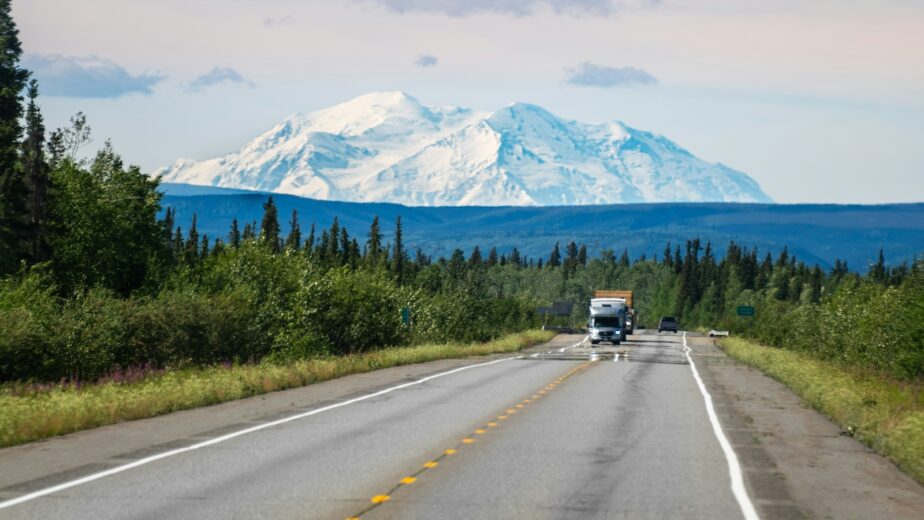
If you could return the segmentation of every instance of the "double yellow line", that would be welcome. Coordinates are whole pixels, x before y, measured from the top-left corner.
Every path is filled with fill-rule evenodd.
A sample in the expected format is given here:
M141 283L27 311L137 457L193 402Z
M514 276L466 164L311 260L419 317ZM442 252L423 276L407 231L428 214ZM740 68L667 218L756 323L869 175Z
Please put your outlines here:
M594 361L589 361L570 370L527 398L507 408L500 414L477 428L469 435L465 437L454 446L445 450L438 456L425 462L417 471L403 478L383 494L379 494L371 497L369 504L362 510L353 516L347 518L347 520L356 520L385 503L391 500L393 495L401 488L416 483L419 478L437 467L448 457L459 454L461 450L475 444L479 438L500 427L502 422L507 421L550 393L567 380L585 370L592 365Z

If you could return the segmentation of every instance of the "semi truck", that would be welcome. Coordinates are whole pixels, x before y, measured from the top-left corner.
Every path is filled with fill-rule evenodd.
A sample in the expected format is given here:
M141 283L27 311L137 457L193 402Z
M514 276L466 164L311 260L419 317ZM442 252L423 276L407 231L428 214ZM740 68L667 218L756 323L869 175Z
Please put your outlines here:
M633 305L633 291L617 290L596 290L594 296L595 299L613 299L622 300L626 306L625 330L627 334L633 334L638 321L638 314Z
M591 343L595 345L604 342L609 342L617 346L626 339L626 320L628 308L624 299L616 298L592 298L590 304L588 325Z

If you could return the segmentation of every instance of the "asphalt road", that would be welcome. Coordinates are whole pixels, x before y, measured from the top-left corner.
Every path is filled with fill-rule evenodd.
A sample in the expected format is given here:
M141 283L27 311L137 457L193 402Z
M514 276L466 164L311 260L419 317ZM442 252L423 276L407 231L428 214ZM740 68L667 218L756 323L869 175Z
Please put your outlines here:
M732 492L731 465L709 418L705 402L686 357L681 335L647 334L619 346L579 344L581 336L561 337L552 350L518 359L501 359L412 380L395 386L290 413L288 422L263 424L247 434L214 436L195 449L180 445L150 461L147 454L125 455L122 464L99 469L115 473L108 475L86 470L55 484L38 481L0 499L25 501L0 510L0 518L351 518L742 518L742 503Z

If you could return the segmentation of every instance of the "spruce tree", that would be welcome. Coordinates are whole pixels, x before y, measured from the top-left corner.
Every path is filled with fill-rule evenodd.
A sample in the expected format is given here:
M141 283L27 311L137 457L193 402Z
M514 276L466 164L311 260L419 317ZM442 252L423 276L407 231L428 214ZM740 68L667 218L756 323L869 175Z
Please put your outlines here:
M26 240L29 220L27 200L28 193L19 162L19 148L22 129L20 122L23 112L21 92L25 89L29 76L29 72L19 66L22 51L17 28L11 14L11 0L0 0L0 274L13 271L29 248Z
M578 252L578 263L582 266L586 267L588 258L588 254L587 250L586 245L582 244Z
M261 222L260 233L260 239L262 243L269 247L272 252L279 252L280 248L280 227L278 219L278 211L271 195L263 206L264 214Z
M369 236L366 246L366 260L368 265L373 266L379 265L382 247L382 236L380 228L379 217L375 216L370 227Z
M516 267L521 267L522 263L522 259L520 253L515 246L511 251L510 255L508 259L508 262Z
M624 249L624 250L618 262L620 267L625 268L629 268L630 266L630 260L629 255L627 249Z
M471 267L481 267L483 264L483 260L479 246L476 245L473 249L468 261Z
M25 182L29 193L28 202L29 224L27 229L28 255L32 262L42 262L48 260L51 252L48 235L48 199L50 180L49 169L45 159L45 130L43 118L36 102L38 95L38 82L32 79L28 89L28 104L26 112L26 136L22 146L22 161Z
M351 247L351 240L348 231L346 227L341 226L340 231L340 243L342 248L339 261L340 265L349 265L351 261L352 250Z
M498 264L498 255L496 247L492 247L489 253L487 261L487 267L493 267Z
M888 275L887 269L885 265L884 253L883 249L880 248L877 262L870 268L868 275L869 279L873 282L883 284L886 282Z
M325 253L326 260L333 265L336 265L340 258L340 253L341 247L339 242L340 232L340 227L338 218L335 216L327 235L328 241Z
M292 251L298 251L301 247L301 233L298 218L297 210L293 209L292 216L289 223L290 227L290 231L286 239L286 249Z
M174 261L178 263L184 260L185 253L184 255L185 247L184 236L181 227L177 227L174 235L172 241L173 248L172 252Z
M559 244L560 243L556 242L555 246L554 246L550 255L549 260L547 265L550 267L557 267L561 265L561 257L559 248Z
M199 235L197 229L197 215L193 214L192 220L185 247L185 253L184 255L186 263L192 265L198 260L199 252Z
M315 222L312 222L308 238L304 245L304 247L306 254L310 255L313 253L313 249L315 244L315 235L316 227Z
M228 240L231 247L236 249L240 246L241 240L241 234L239 230L238 220L235 217L232 221L231 228L229 234Z
M252 223L246 223L242 235L242 241L245 242L251 241L255 239L255 235L254 226Z
M406 253L404 249L403 238L403 232L400 215L396 219L395 235L393 247L392 264L391 266L392 272L399 284L403 283L404 279L405 269Z

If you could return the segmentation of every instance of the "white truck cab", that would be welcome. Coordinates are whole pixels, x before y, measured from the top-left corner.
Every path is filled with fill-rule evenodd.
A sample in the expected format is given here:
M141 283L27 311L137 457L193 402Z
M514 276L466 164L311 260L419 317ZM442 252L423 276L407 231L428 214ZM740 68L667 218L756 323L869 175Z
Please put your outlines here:
M598 344L602 342L608 342L617 345L626 339L626 327L627 307L626 300L621 298L596 298L591 299L589 312L590 316L588 325L592 344Z

